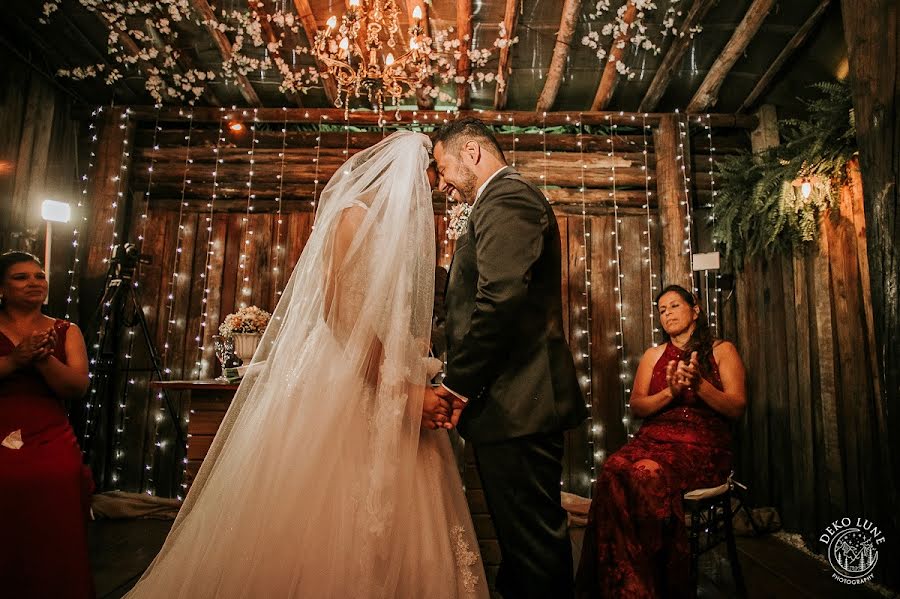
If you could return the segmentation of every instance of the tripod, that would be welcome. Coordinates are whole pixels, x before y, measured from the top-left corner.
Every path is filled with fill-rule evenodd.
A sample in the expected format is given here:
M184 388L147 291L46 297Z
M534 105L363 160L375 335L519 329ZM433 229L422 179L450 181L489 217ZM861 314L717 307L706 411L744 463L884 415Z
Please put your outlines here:
M91 323L97 326L97 336L93 346L91 365L93 371L85 413L84 435L81 441L88 460L92 462L96 457L96 440L103 424L104 456L101 483L102 488L117 481L115 466L116 439L124 430L124 409L129 387L127 370L124 374L126 381L121 398L116 395L116 362L120 354L119 343L124 329L131 329L136 326L140 329L150 364L149 372L159 380L163 380L162 362L155 347L133 282L135 270L139 262L149 263L149 258L138 254L136 247L132 244L114 246L102 297ZM172 422L177 442L184 447L185 436L166 389L161 389L160 393ZM117 403L122 412L122 421L117 423L115 415ZM130 354L133 340L129 340L126 356Z

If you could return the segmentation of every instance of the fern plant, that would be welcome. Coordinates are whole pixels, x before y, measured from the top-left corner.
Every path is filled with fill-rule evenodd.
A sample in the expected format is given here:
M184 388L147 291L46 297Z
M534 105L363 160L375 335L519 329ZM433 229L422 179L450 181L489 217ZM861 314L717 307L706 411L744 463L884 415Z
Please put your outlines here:
M779 122L783 144L753 155L748 151L718 161L716 179L719 187L713 201L714 228L713 237L722 249L726 263L739 270L745 258L777 252L788 252L817 239L819 220L839 199L835 191L846 179L846 165L856 153L856 135L849 84L824 82L811 86L818 92L817 96L804 102L808 113L806 119L788 119ZM806 190L797 182L808 183Z

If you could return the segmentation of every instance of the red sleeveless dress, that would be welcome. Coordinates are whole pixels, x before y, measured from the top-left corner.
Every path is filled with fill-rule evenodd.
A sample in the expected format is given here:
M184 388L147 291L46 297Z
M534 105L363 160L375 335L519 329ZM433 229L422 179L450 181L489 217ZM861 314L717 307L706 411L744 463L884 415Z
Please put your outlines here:
M88 556L87 521L92 483L89 470L82 465L82 454L62 403L34 368L24 368L0 380L0 442L15 431L21 430L23 445L19 450L0 445L0 513L2 537L0 541L0 596L16 597L77 599L95 597ZM60 341L54 351L54 356L65 364L65 338L70 322L57 320L54 325ZM12 342L0 332L0 356L7 356L14 348Z
M689 549L681 496L688 490L717 486L725 481L732 467L732 439L729 421L688 390L675 399L660 412L644 420L640 429L630 441L606 460L595 485L576 583L579 598L625 598L632 599L689 597L693 594L689 584ZM670 343L654 367L648 394L652 395L666 388L666 368L669 361L681 359L681 350ZM717 364L713 358L711 375L707 380L721 390L722 385ZM648 464L642 460L653 461L658 467Z

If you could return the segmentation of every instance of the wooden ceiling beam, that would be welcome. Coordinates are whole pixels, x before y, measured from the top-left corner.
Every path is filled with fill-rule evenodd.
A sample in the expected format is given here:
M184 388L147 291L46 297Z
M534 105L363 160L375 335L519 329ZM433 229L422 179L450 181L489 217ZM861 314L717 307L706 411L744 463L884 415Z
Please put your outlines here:
M694 0L688 13L678 29L678 33L674 35L671 43L651 82L645 95L639 106L639 112L650 112L656 109L674 74L691 43L691 29L695 28L705 17L717 0Z
M512 72L512 61L511 44L507 43L499 52L499 62L497 74L498 82L495 92L494 103L493 105L495 110L501 110L505 108L507 102L509 86ZM503 21L507 36L510 40L514 38L518 19L520 0L506 0L504 21ZM503 83L502 89L500 83L501 79Z
M468 80L471 70L471 66L467 51L471 45L473 32L472 13L472 0L456 0L456 17L458 37L460 44L459 48L460 56L457 62L456 72L458 77L463 77L467 80L457 84L457 107L461 110L467 110L470 105L470 89Z
M831 0L822 0L817 7L798 30L760 79L754 88L743 102L737 112L743 112L753 106L756 102L769 88L772 82L795 51L803 45L831 3Z
M301 23L308 44L312 55L316 60L316 67L320 77L329 106L333 106L338 97L338 93L336 81L328 74L327 68L324 63L317 59L313 51L318 30L318 25L314 14L308 0L293 0L294 6Z
M708 71L706 76L687 107L687 112L702 112L716 104L721 87L734 65L744 52L758 31L766 17L773 7L776 0L754 0L744 17L733 33L729 41Z
M539 113L550 111L555 102L565 70L565 66L581 7L581 0L565 0L562 9L560 24L550 64L544 86L538 99L535 111Z
M614 39L607 54L607 58L595 96L591 106L592 112L606 109L615 90L619 77L619 72L616 65L621 60L626 46L631 35L629 30L624 31L620 30ZM637 15L637 8L633 0L628 0L622 20L629 28Z
M414 122L422 126L438 125L449 119L473 116L489 124L493 121L506 123L512 117L517 126L540 126L544 121L548 126L571 125L577 118L586 125L603 124L633 125L645 117L645 113L613 112L608 111L598 112L548 112L545 118L539 111L461 111L450 113L443 111L418 111L414 118L411 111L401 111L401 119L397 124ZM283 122L286 117L288 123L318 123L320 118L333 123L349 123L361 125L378 125L383 117L377 111L363 110L351 111L347 120L343 109L259 108L257 118L262 122ZM711 126L719 128L753 129L758 125L758 118L754 115L710 114ZM211 107L196 107L191 112L194 122L217 122L220 117L220 109ZM187 113L176 107L163 107L159 112L159 119L164 122L187 122ZM136 106L131 108L131 119L153 121L158 112L151 106ZM665 113L646 113L646 123L654 127Z
M214 24L217 20L212 9L207 0L191 0L191 4L199 15L207 30L215 42L223 61L227 62L231 60L233 52L231 43L223 32L216 28ZM246 102L251 106L260 106L261 102L257 94L249 80L246 76L238 72L235 76L240 92Z

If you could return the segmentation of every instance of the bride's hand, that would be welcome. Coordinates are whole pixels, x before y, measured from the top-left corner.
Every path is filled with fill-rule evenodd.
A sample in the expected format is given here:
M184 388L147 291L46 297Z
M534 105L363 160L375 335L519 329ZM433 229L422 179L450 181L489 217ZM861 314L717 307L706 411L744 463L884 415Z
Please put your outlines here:
M434 430L441 428L445 428L450 419L451 414L450 407L446 401L435 393L435 391L431 388L426 385L424 394L423 411L421 426L423 429Z

